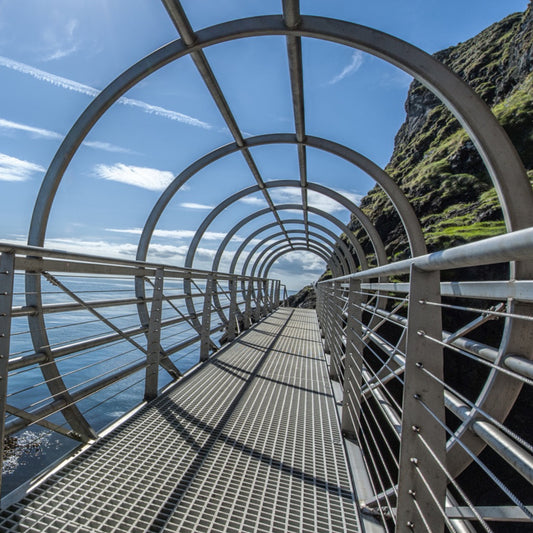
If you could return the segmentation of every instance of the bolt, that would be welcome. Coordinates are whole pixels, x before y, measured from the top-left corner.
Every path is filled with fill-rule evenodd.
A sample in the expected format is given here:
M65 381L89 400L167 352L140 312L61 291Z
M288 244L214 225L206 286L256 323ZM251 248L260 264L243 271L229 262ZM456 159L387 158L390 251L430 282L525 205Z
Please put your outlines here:
M423 330L418 330L417 333L417 335L421 336L425 336L425 331Z
M414 424L411 428L415 433L419 433L420 431L420 427L415 425Z
M408 492L408 494L412 496L414 499L416 496L416 491L415 491L411 489L409 489Z
M417 362L416 365L416 367L421 369L424 366L422 362Z
M407 527L411 529L414 529L414 523L411 521L407 521L406 524Z
M410 460L410 462L414 464L414 465L418 465L418 458L414 457L411 457Z
M419 400L421 399L421 395L417 393L413 395L413 398Z

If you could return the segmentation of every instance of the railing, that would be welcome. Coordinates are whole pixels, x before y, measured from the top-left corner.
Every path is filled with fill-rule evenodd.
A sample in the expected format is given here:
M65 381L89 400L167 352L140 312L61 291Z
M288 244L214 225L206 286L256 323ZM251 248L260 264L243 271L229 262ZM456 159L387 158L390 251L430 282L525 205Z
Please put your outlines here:
M390 531L509 531L522 521L530 527L533 520L533 429L530 421L533 378L533 280L497 280L509 267L503 261L525 261L533 259L533 229L529 229L319 283L317 287L317 310L326 348L330 358L330 373L342 396L342 428L345 435L358 446L358 494L371 494L362 505L363 513L376 515ZM485 278L492 271L495 281L458 281ZM524 264L511 264L511 271L525 271ZM386 276L401 277L397 283L384 282ZM453 281L441 281L441 272ZM497 265L489 269L480 265Z
M51 455L62 455L77 444L90 441L118 418L145 400L149 400L198 362L206 360L220 346L279 305L281 285L278 281L181 268L164 265L0 244L0 413L4 423L0 424L1 458L4 471L25 452L35 450L49 435L54 434L54 449ZM37 460L35 468L43 468L43 460ZM28 467L25 472L28 476L36 473Z

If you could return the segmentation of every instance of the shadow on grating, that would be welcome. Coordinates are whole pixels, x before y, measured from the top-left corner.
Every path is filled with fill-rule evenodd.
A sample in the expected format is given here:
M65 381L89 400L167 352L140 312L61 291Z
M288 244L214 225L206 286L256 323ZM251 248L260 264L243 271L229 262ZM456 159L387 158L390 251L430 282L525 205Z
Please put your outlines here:
M316 531L321 532L359 531L357 514L321 344L316 315L313 310L282 308L222 350L207 363L77 458L20 502L1 512L0 524L1 531L76 532L100 531L111 532L215 531L256 532Z

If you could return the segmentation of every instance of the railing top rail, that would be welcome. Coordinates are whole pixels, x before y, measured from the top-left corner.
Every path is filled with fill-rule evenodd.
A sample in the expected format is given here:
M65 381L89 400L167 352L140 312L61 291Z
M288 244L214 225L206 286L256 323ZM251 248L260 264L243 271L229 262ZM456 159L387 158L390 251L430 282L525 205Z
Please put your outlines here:
M417 257L408 259L325 281L320 283L353 279L367 279L382 276L398 275L408 273L413 265L424 271L433 271L478 266L502 262L528 260L533 259L533 227L521 230L467 244Z
M88 254L78 253L52 249L41 247L4 242L0 242L0 253L13 253L17 255L26 255L32 257L45 258L53 258L68 261L73 261L90 264L98 264L114 266L127 266L137 268L148 268L150 269L163 268L167 271L173 272L181 274L185 277L189 275L209 276L212 275L220 279L240 279L238 280L250 279L263 281L267 278L246 276L235 274L183 267L167 264L115 258Z

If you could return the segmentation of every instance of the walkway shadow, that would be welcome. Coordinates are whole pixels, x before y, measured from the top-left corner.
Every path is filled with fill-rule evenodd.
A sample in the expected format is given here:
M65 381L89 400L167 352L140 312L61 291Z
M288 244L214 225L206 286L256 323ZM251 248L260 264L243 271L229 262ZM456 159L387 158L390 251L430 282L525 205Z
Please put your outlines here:
M355 499L351 491L337 485L331 484L328 480L315 477L298 468L263 453L223 433L224 428L240 403L253 381L257 377L267 358L273 350L276 342L281 336L286 326L286 322L273 339L265 351L252 371L247 371L248 377L239 376L235 369L228 368L215 359L211 363L243 380L242 386L214 427L206 423L175 403L166 403L165 408L156 401L154 407L158 408L161 414L177 431L182 432L186 441L197 454L189 466L181 475L180 480L157 515L153 519L147 531L151 533L160 533L165 529L165 525L174 510L179 504L201 469L211 450L218 441L222 441L240 452L263 462L269 466L299 479L304 483L321 488L351 502ZM196 441L179 420L182 417L210 435L203 445Z

